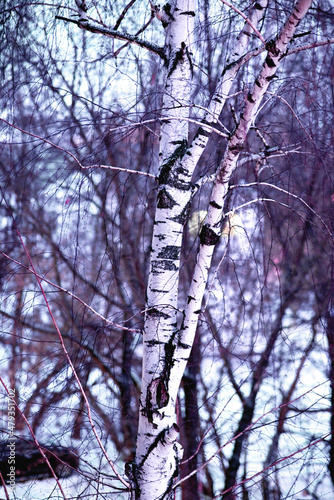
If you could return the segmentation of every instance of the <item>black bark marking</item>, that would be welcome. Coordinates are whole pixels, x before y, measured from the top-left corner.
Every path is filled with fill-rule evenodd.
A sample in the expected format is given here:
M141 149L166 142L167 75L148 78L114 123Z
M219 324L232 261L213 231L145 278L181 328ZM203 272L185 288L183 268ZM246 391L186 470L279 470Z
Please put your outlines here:
M170 377L170 373L174 363L174 355L175 349L174 340L175 334L173 334L168 342L164 346L165 351L164 360L164 366L160 376L152 380L147 389L145 406L142 410L143 414L146 415L150 423L154 425L153 419L154 415L160 415L158 410L168 405L169 400L168 385ZM151 343L155 342L153 339Z
M152 271L155 275L155 273L159 273L159 270L176 271L179 269L177 267L173 262L169 261L163 260L161 261L153 261L152 266Z
M186 350L191 349L192 346L188 344L181 342L179 342L178 346L181 347L181 348ZM187 358L181 358L184 359L189 359Z
M165 184L167 184L172 167L176 160L176 157L172 163L173 154L166 162L162 165L159 177L158 176L159 183L160 185Z
M265 47L268 52L274 56L278 56L279 54L279 52L277 48L276 47L276 41L272 39L267 42Z
M257 1L254 6L255 9L258 10L263 10L263 8Z
M181 15L189 15L193 17L197 16L196 15L194 11L185 11L180 14Z
M129 479L135 492L135 498L140 498L141 491L138 482L138 467L135 461L130 461L125 464L125 473L126 475Z
M210 137L211 133L211 132L205 130L201 127L199 127L199 128L196 135L198 137L200 135L207 137Z
M214 201L211 201L209 204L213 207L217 209L221 209L223 207Z
M157 378L152 380L147 389L146 399L145 406L142 411L147 416L148 420L152 425L157 425L153 423L153 418L157 411L159 409L166 405L165 404L161 405L161 402L166 400L166 393L169 399L169 397L167 393L167 389L164 382L161 378ZM164 386L162 389L162 385Z
M157 345L161 345L165 343L163 341L159 341L154 339L152 340L150 340L145 342L147 346L152 347L156 346Z
M207 224L205 224L202 229L199 236L200 242L203 245L211 246L212 245L216 245L218 242L220 238Z
M172 490L174 482L174 480L178 477L179 473L180 465L180 460L178 459L177 452L177 448L175 443L174 442L173 447L175 459L175 468L173 474L168 483L167 489L162 498L162 500L166 497L170 495L169 494ZM173 424L177 431L179 431L178 425L174 424Z
M267 79L265 80L270 81L274 79L274 78L278 78L278 76L276 75L272 75L265 78Z
M181 46L179 50L177 51L176 52L171 64L170 69L168 75L169 78L171 75L176 69L179 63L180 63L184 60L184 56L186 52L186 46L184 42L181 42Z
M235 155L240 151L243 149L243 144L238 144L234 146L232 146L230 147L230 151ZM242 113L241 118L244 119L244 115Z
M187 301L188 305L192 300L195 300L195 298L189 295Z
M178 246L167 245L164 249L159 252L158 257L159 258L163 259L178 260L180 255L180 247Z
M248 93L247 99L250 103L254 103L255 102L253 98L252 97L251 93Z
M157 208L162 209L170 209L174 207L176 203L174 199L169 195L165 188L164 188L159 191L159 192L157 196Z
M265 62L269 68L273 68L277 66L276 65L274 61L273 60L270 55L268 55L265 61Z
M171 219L174 221L182 225L184 225L188 218L191 206L191 201L189 201L186 205L185 207L179 215Z
M171 368L173 367L174 363L174 355L175 349L174 340L175 334L173 334L170 339L165 345L165 365L164 369L165 375L167 380L169 380Z
M156 392L156 387L155 387L157 384L159 379L156 379L152 381L147 390L145 406L142 410L143 415L147 416L148 421L149 421L156 429L157 425L153 423L154 409L152 402L153 396L155 400ZM148 456L148 452L147 454L143 459L142 464ZM153 445L155 443L155 441L151 444ZM152 447L152 448L153 449L155 446Z
M302 33L293 35L293 39L296 39L297 38L306 36L312 33L312 32L310 29L309 31Z
M181 144L175 150L170 157L166 159L161 168L160 174L158 179L160 185L167 184L174 185L173 179L171 175L172 171L172 168L177 160L182 158L185 154L188 148L187 139L182 140L177 142Z
M153 450L159 443L160 442L164 444L166 443L165 436L168 429L164 429L159 433L153 442L149 447L146 453L141 462L137 467L137 468L142 467L149 455Z
M174 20L174 18L171 13L171 5L168 3L166 3L162 8L170 18L172 20Z
M237 65L237 61L234 61L226 65L222 72L221 77L228 71L232 69L233 67Z
M187 170L181 165L179 165L176 169L176 173L180 175L185 175L187 174Z
M157 405L159 409L164 407L168 405L169 399L169 398L167 382L164 378L159 380L159 382L157 386L157 393L156 395Z
M171 316L153 307L151 308L149 308L147 312L147 315L153 318L155 318L153 317L167 319Z
M186 47L185 51L187 56L190 67L191 73L192 79L193 77L193 64L191 56L192 56L192 52L189 52L188 47Z

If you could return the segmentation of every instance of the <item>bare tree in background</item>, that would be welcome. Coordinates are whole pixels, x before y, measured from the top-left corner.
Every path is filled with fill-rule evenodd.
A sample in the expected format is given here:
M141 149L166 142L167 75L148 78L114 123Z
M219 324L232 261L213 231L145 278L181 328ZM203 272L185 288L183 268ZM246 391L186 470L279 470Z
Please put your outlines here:
M15 390L17 434L64 442L78 449L80 475L71 480L78 499L88 485L90 498L103 498L112 492L131 499L169 499L176 494L188 499L285 498L293 493L313 497L333 489L332 395L333 381L332 303L333 103L333 10L327 2L296 1L221 2L217 5L189 0L175 0L164 5L138 1L99 4L79 2L58 6L29 3L3 7L1 70L2 74L1 247L2 326L4 421L8 389ZM61 495L67 499L64 483L58 480Z

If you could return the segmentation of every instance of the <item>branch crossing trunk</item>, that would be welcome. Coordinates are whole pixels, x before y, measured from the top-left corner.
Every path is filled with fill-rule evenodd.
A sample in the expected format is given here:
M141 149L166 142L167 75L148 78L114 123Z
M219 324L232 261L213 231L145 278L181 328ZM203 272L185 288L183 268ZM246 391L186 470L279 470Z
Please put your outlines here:
M193 142L188 149L189 108L191 92L192 68L191 50L194 27L195 0L175 0L172 4L166 4L164 11L160 16L166 31L165 53L167 62L165 89L163 103L164 119L162 124L160 142L160 171L155 220L152 241L149 283L148 282L143 342L143 361L139 424L135 461L127 465L127 475L132 480L133 500L146 500L171 499L174 478L178 476L178 466L183 454L182 446L178 443L178 429L175 410L176 400L182 377L191 352L214 250L219 240L222 222L224 217L223 208L230 178L235 169L246 137L269 85L275 75L289 43L299 23L311 5L312 0L299 0L276 40L271 40L266 44L267 56L252 90L248 95L245 107L235 130L230 137L225 154L217 173L206 220L200 234L200 247L181 327L179 326L178 301L180 258L183 229L189 213L192 191L191 179L199 158L207 143L210 132L204 125L210 122L210 127L218 120L238 69L237 58L246 49L250 31L249 23L245 24L244 30L237 41L233 59L223 73L206 117ZM253 26L258 22L266 5L264 1L256 3L252 18Z

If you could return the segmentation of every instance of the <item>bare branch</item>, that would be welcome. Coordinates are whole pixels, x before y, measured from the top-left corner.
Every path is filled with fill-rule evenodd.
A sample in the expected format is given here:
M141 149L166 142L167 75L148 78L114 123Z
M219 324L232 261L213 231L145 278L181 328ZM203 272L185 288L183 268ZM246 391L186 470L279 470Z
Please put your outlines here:
M329 38L325 40L321 40L313 42L293 48L289 48L284 56L288 56L302 51L309 50L328 45L334 44L334 38Z
M129 9L131 8L136 1L137 0L130 0L130 1L125 7L119 17L115 25L114 24L113 30L117 30L119 27Z
M43 447L39 443L33 430L25 415L19 407L15 399L11 396L8 388L1 376L0 377L0 382L4 388L8 395L8 396L12 401L25 422L34 441L45 461L50 470L52 475L55 480L64 499L67 500L67 498L62 487L48 458L45 453Z
M99 34L115 39L126 41L132 43L148 50L156 54L165 61L166 57L163 48L139 38L135 35L133 35L126 33L121 33L114 29L110 29L103 27L95 25L89 23L89 21L76 20L57 15L56 18L57 19L75 24L80 28L93 33Z
M210 461L214 459L221 450L235 441L239 437L243 434L249 431L259 422L265 417L270 414L278 410L283 407L293 403L297 401L311 392L317 387L321 386L323 384L318 384L317 386L302 394L290 401L284 403L267 411L255 420L245 429L241 433L234 436L228 441L221 446L212 456L196 470L193 471L189 474L178 481L172 486L174 490L190 477L198 472L207 466ZM250 478L247 479L247 481L257 476L266 470L291 457L303 451L311 446L316 444L326 439L332 433L328 433L314 442L296 451L292 454L284 457L279 460L273 464L262 470ZM218 498L224 492L222 492L214 498ZM235 487L239 485L235 485Z
M46 305L50 317L59 337L62 348L73 374L86 405L88 417L92 430L99 445L106 459L117 477L126 488L130 488L130 486L118 472L115 465L109 456L106 450L96 429L93 419L89 402L86 394L74 365L68 352L65 345L64 340L59 328L42 284L42 281L37 274L30 254L17 227L13 215L12 217L15 228L21 244L27 257L36 279ZM9 208L5 197L2 188L0 187L3 197L8 208ZM0 380L3 384L1 377ZM26 419L25 419L28 425L29 425Z

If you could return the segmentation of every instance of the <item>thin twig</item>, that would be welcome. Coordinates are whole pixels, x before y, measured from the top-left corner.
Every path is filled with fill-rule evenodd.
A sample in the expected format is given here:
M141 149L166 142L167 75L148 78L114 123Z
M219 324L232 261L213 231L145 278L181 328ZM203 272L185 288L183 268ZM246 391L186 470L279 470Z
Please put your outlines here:
M186 476L177 481L173 486L173 489L175 489L192 476L197 473L208 465L208 463L212 461L220 451L240 437L240 436L249 431L260 421L265 417L271 413L278 410L287 405L294 403L311 392L315 389L321 386L324 382L318 384L304 393L300 395L294 399L271 409L259 416L256 420L252 422L242 431L233 437L221 446L213 453L209 459L208 459L196 469L191 472ZM275 463L267 467L267 469L288 458L302 451L312 445L309 444L303 448L298 450L291 455L283 458L279 460ZM324 440L330 433L316 441L317 442ZM264 471L259 471L261 472L256 473L254 477Z
M13 398L10 394L7 386L1 376L0 377L0 381L8 395L10 399L14 402L15 406L25 422L35 443L49 468L53 477L54 477L64 499L65 500L67 500L67 498L58 479L52 466L43 449L40 445L31 426L28 421L25 415L19 407L17 402Z
M131 332L136 333L140 333L141 331L140 329L129 328L119 324L113 322L109 320L104 316L98 312L79 297L70 291L53 282L42 276L38 274L35 270L12 258L5 253L1 251L0 254L12 262L18 265L31 273L37 278L43 281L53 287L67 294L79 302L85 307L98 317L104 322L114 327L122 330Z
M84 169L101 168L114 170L127 173L134 174L142 175L156 179L155 175L147 173L130 169L126 169L118 167L103 165L98 165L98 164L90 166L85 166L81 164L81 163L75 155L69 151L55 144L49 140L27 131L13 124L2 118L0 118L0 122L1 121L25 134L35 138L65 153L66 154L70 155L80 168L80 169Z
M6 485L3 477L0 471L0 476L2 484L3 485L6 497L7 500L11 500L10 499Z
M272 188L289 196L301 202L309 210L316 216L325 227L331 237L333 237L333 233L331 231L328 226L315 210L304 200L299 196L284 189L269 183L263 182L253 182L253 183L234 185L230 186L229 190L230 189L249 187L253 187L264 186ZM255 201L256 202L260 200L253 200L252 202L248 202L243 205L239 207L239 209ZM272 199L264 199L264 198L259 201L277 201ZM277 202L284 206L290 208L289 206L281 202Z
M287 460L304 451L314 446L323 441L334 433L330 432L323 436L303 447L290 454L279 459L268 466L259 471L253 475L243 480L237 484L233 486L228 489L221 492L211 500L214 500L220 497L224 494L242 485L258 476L268 470L274 467L280 463Z

